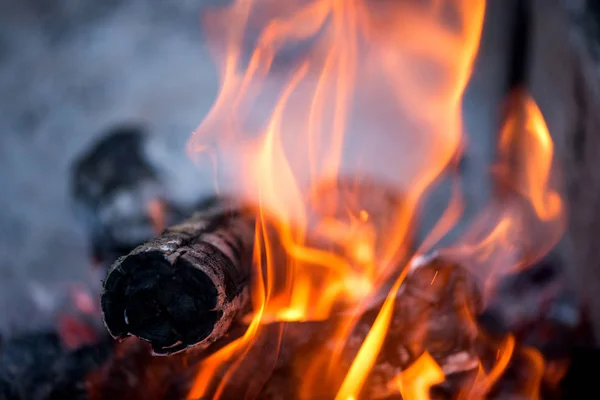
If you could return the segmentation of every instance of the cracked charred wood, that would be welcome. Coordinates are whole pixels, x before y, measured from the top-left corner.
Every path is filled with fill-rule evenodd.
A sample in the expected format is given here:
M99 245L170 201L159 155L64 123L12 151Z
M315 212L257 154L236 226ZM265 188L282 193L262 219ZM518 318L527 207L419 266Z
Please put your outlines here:
M254 243L254 208L236 214L226 210L223 200L204 212L168 230L158 238L138 247L127 256L118 260L108 273L102 298L102 306L106 325L112 335L117 338L133 335L150 342L156 354L170 354L195 345L203 348L222 337L229 327L234 317L247 311L248 297L247 289L252 267L252 254ZM332 217L344 221L350 208L355 216L362 212L368 213L368 222L378 228L390 228L392 218L402 205L400 196L386 186L366 181L341 180L334 185L320 187L318 199L313 199L316 213L320 218ZM331 249L342 254L352 250L339 245L349 240L343 235L322 237L311 233L309 239L315 247ZM288 256L283 247L276 239L278 234L272 224L267 224L268 235L274 240L270 254L283 266ZM285 282L285 269L281 269L282 273L272 279ZM340 198L329 200L337 192L341 193ZM378 199L384 202L377 208Z
M249 304L248 288L252 265L252 255L254 236L254 221L245 213L217 204L212 208L196 214L185 222L167 229L161 236L138 247L129 254L117 260L111 268L104 282L101 305L105 325L113 337L120 338L135 336L150 343L155 354L162 355L172 354L192 346L206 347L222 337L238 314L246 311Z
M371 399L388 398L399 393L394 379L426 351L433 357L446 376L460 377L465 372L474 370L479 365L476 350L477 330L472 317L480 312L482 307L482 299L474 278L460 265L438 257L429 257L414 262L401 287L394 303L394 310L386 336L374 366L363 388L363 397ZM380 308L376 308L364 314L348 344L349 361L353 359L370 329ZM462 379L447 379L443 385L452 385L454 390L461 386Z
M373 367L363 387L360 398L371 399L400 398L396 378L426 351L430 353L446 375L446 381L436 387L437 394L434 398L451 398L443 393L455 394L457 389L478 365L478 357L475 349L477 332L470 317L481 309L481 297L473 279L461 266L438 258L416 262L403 283L394 303L394 312L381 349ZM323 324L334 322L329 321L321 324L321 328L312 327L316 332L311 335L305 330L301 335L292 335L301 339L291 355L287 354L287 360L293 360L295 364L311 364L314 353L338 346L331 337L318 333L333 330L323 328ZM372 326L381 308L381 303L365 311L349 336L339 367L339 371L348 371ZM290 368L288 363L283 368L276 370L261 392L260 399L294 398L285 391L286 383L296 388L302 380L302 368ZM313 394L325 398L333 398L340 382L322 382ZM293 331L302 327L289 324L287 331ZM289 345L283 337L282 352Z
M364 386L361 398L376 399L394 398L398 396L397 377L426 351L430 353L448 378L436 389L440 392L454 393L478 366L479 360L476 350L477 330L472 319L481 309L481 297L474 280L467 271L458 265L435 257L413 265L397 296L391 322L378 357ZM227 375L229 380L224 393L231 395L250 392L251 383L243 383L260 366L272 365L273 372L260 387L259 399L292 399L300 393L299 389L316 359L330 353L333 358L335 350L340 346L339 338L331 336L340 322L340 315L333 315L330 319L323 321L297 322L285 322L281 331L272 326L266 326L255 340L259 343L278 343L277 360L271 364L267 362L263 353L256 355L248 353L236 368L236 375ZM339 377L323 376L324 381L311 386L311 394L317 398L333 398L342 381L335 381L344 376L356 356L380 310L382 303L378 302L363 313L350 334L338 365ZM218 383L229 370L226 366L214 378ZM208 351L221 346L219 342ZM236 357L230 361L236 363Z
M155 237L164 227L180 222L193 213L192 208L173 203L169 197L164 178L158 169L149 159L144 150L148 138L142 127L134 125L122 125L108 131L103 138L94 144L74 161L71 167L71 194L77 215L89 235L93 255L96 261L107 268L119 257L128 253L141 244Z

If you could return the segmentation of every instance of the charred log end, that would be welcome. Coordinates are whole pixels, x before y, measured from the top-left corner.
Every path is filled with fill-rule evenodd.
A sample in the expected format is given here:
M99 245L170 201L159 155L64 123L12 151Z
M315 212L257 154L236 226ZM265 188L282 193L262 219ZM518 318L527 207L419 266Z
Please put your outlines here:
M213 281L203 272L181 257L172 265L162 252L154 251L129 255L107 276L101 301L102 310L106 327L113 337L121 339L131 335L138 337L151 343L155 354L170 354L200 342L208 337L223 313L214 309L217 305L218 291Z

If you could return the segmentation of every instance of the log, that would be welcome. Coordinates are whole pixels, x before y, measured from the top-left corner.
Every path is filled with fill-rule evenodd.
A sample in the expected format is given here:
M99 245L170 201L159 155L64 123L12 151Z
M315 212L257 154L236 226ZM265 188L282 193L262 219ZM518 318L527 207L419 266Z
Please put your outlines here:
M248 288L252 265L252 255L254 236L254 220L242 211L234 211L220 203L212 208L197 214L182 224L171 227L157 238L138 247L128 255L118 259L109 271L103 286L101 305L105 325L112 336L121 339L132 335L149 342L155 354L160 355L172 354L193 346L205 347L219 339L226 333L234 319L245 310L249 303Z
M383 345L375 364L364 386L362 397L372 399L382 399L399 393L393 379L411 364L426 350L430 353L448 377L446 390L454 393L460 386L464 374L474 370L479 366L475 349L477 330L464 319L481 311L481 298L474 281L461 266L436 258L427 260L410 272L397 296L393 317ZM306 379L306 373L318 357L323 359L323 353L328 354L343 344L331 336L343 315L335 315L324 321L286 322L281 329L276 327L282 323L274 323L263 327L252 348L263 348L268 345L279 344L276 354L251 351L246 354L233 375L228 374L229 366L241 361L235 356L212 379L219 384L226 375L228 380L223 396L235 396L241 393L252 394L249 398L268 399L295 399L299 394L299 388ZM344 348L338 367L339 377L323 376L323 382L315 382L313 395L317 398L334 398L343 377L355 358L381 307L380 302L365 310L355 325ZM229 336L224 343L218 342L208 350L212 352L235 339ZM266 380L264 384L255 385L262 379ZM273 369L271 373L264 368Z
M363 398L376 399L386 398L399 394L394 380L399 374L412 364L426 351L430 354L448 377L462 374L477 368L479 359L476 350L477 328L472 318L482 311L482 299L474 278L461 266L451 261L434 256L416 259L402 285L395 301L394 311L387 334L377 360L363 389ZM347 350L351 360L362 342L361 337L366 336L377 309L365 313L356 328ZM460 385L461 379L448 379L447 384ZM453 386L450 391L455 393L461 386Z
M70 192L77 216L86 232L90 242L92 255L95 261L107 269L121 256L126 255L139 245L152 239L166 227L180 222L191 215L198 205L184 205L173 200L168 192L166 178L148 156L145 149L150 139L143 127L135 125L119 125L108 130L99 141L94 143L71 163Z
M203 205L207 210L166 231L158 238L138 247L128 255L119 259L110 270L104 283L102 302L105 323L110 333L117 339L132 335L150 342L156 354L171 354L192 346L203 349L223 336L235 318L249 311L248 286L253 266L254 220L251 216L257 214L255 205L238 212L231 212L226 200L220 199L212 205ZM385 234L394 228L394 216L401 211L402 200L393 189L376 181L342 179L321 185L309 200L312 212L307 240L314 248L327 249L353 262L363 262L355 259L354 249L347 245L358 239L350 236L359 232L349 214L356 218L361 213L367 213L367 219L360 224L364 231L372 234L374 229ZM287 282L286 264L288 255L279 240L276 226L270 218L264 228L271 241L270 255L283 267L269 272L277 290ZM404 243L398 243L399 258L406 257L412 236L409 232ZM340 223L333 228L321 226L317 223L324 220Z

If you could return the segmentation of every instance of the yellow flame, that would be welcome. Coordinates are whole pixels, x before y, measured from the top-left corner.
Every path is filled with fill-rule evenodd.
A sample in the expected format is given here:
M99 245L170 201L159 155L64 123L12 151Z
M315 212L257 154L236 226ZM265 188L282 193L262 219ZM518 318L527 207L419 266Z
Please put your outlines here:
M539 219L543 221L550 221L560 217L562 204L559 194L549 186L550 174L552 168L553 154L553 143L548 129L540 109L531 97L518 91L515 95L516 101L521 100L519 109L512 113L507 120L501 133L499 146L501 154L505 157L514 152L511 148L518 141L521 160L517 160L517 165L521 177L514 182L516 188L532 205Z
M334 400L344 400L350 398L356 398L360 392L368 373L371 369L375 362L386 335L387 330L392 316L396 295L406 273L403 273L401 279L398 280L390 292L383 305L374 323L351 366Z
M400 374L396 379L397 384L403 399L408 400L430 400L429 392L430 388L435 385L441 383L445 380L445 376L442 370L428 352L425 352L407 369Z

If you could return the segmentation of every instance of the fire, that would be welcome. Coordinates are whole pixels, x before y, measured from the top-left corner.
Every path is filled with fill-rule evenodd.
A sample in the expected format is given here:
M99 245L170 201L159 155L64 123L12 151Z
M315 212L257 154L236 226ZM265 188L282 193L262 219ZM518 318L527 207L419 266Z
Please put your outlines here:
M254 206L256 211L255 270L251 291L253 310L246 333L204 361L188 398L226 398L227 386L238 379L249 353L269 342L275 347L263 364L275 365L282 329L267 329L285 322L337 320L330 336L335 348L321 352L302 365L304 379L298 390L298 398L316 398L328 381L338 386L336 400L358 399L381 349L394 311L395 301L407 274L414 223L423 197L460 153L464 140L461 116L461 102L479 46L486 5L484 0L411 1L323 0L300 1L236 0L230 8L209 14L205 23L219 66L221 89L215 104L189 142L192 158L209 157L215 164L219 191L231 193ZM491 283L498 274L531 263L555 244L562 232L562 203L552 184L553 144L541 113L532 98L520 92L501 132L496 178L505 193L483 213L459 243L440 252L460 259L477 278ZM406 399L429 400L429 388L445 380L444 372L427 351L390 383ZM392 287L350 367L342 371L338 365L349 335L366 303ZM503 373L515 351L514 338L510 335L500 347L495 366L487 373L482 366L474 385L464 393L486 393ZM456 195L436 227L420 247L428 250L460 217L461 202ZM370 203L369 196L385 198L373 193L365 177L374 177L402 195L388 205ZM247 387L245 396L251 399L257 389ZM530 220L535 222L536 231L526 229Z
M397 378L397 382L399 390L402 395L403 399L416 400L426 400L430 399L429 393L429 389L436 384L442 383L445 379L444 373L429 353L425 352L422 356Z
M498 160L493 170L497 185L497 196L479 215L470 228L456 245L444 251L450 256L458 258L471 265L471 269L489 288L503 274L527 267L545 255L559 240L564 232L565 222L562 201L551 173L553 166L553 142L540 110L534 100L524 90L516 90L509 99L509 112L500 133L498 148Z

